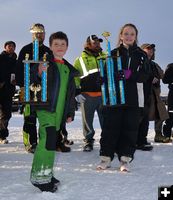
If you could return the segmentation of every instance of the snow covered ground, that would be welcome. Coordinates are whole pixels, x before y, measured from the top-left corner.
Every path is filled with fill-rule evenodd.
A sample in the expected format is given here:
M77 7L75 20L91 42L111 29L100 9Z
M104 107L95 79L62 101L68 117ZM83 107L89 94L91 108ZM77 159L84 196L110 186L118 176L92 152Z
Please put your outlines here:
M96 139L94 151L87 153L82 151L83 140L81 127L81 115L80 111L77 111L75 121L68 125L69 139L75 140L70 153L57 153L55 164L55 175L61 182L57 192L53 193L41 192L36 188L32 186L29 180L32 159L33 155L25 152L23 146L21 133L23 120L22 116L14 112L9 126L10 128L9 144L5 145L0 145L0 200L158 200L158 186L163 185L173 185L173 144L159 144L153 143L154 147L153 152L148 152L136 151L135 158L131 165L131 173L125 174L121 173L116 170L119 164L116 158L112 163L112 167L108 170L104 171L96 171L96 166L99 161L99 143L100 129L97 116L96 115L94 126L95 124L96 132L95 139ZM153 142L154 135L152 125L149 134L149 141Z

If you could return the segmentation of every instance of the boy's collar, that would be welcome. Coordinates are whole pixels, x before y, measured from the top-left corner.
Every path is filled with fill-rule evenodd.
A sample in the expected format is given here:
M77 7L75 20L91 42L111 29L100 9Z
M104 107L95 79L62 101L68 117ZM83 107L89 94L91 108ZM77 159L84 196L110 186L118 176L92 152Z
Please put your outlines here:
M55 58L52 60L57 63L64 64L64 60L60 60Z

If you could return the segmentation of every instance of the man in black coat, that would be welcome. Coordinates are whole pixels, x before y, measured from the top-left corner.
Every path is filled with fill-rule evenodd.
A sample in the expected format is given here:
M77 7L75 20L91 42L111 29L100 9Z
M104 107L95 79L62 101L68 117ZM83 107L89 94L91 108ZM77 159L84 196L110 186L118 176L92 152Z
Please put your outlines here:
M152 73L151 66L151 62L150 62L152 58L151 58L150 54L146 52L146 49L147 49L152 52L152 57L154 56L155 46L155 44L146 44L148 43L141 45L141 49L143 49L146 53L148 58L148 65L150 73L149 73L150 75L147 81L143 84L144 96L144 106L145 107L141 108L140 121L138 132L138 136L137 143L136 147L138 150L149 151L153 149L153 146L147 141L147 137L149 125L149 113L150 99L152 88L152 82L154 78L154 74Z
M15 42L11 41L7 41L4 45L4 50L0 55L0 143L3 144L7 144L8 142L7 138L9 134L8 127L8 123L11 117L12 107L12 98L14 94L15 90L15 70L16 60L17 56L15 52L16 45Z
M165 71L165 73L163 78L163 82L164 84L168 84L169 91L168 94L168 110L169 118L166 120L165 121L163 127L163 135L166 137L164 141L162 142L167 143L172 143L171 135L173 126L173 63L172 63L168 64L168 65Z
M35 112L31 110L29 105L26 105L24 109L24 116L23 135L23 139L26 150L31 153L34 153L37 143L37 135L36 118L36 114ZM16 76L17 86L18 84L21 88L21 91L24 86L24 65L23 60L25 60L26 53L27 54L29 54L29 60L33 60L33 43L31 43L24 46L19 53L16 69ZM45 33L45 29L43 24L37 23L38 24L34 24L30 29L33 38L37 38L39 42L39 59L41 59L45 53L47 54L51 54L51 50L46 46L44 45ZM41 31L36 33L35 32L33 32L33 30L38 29Z

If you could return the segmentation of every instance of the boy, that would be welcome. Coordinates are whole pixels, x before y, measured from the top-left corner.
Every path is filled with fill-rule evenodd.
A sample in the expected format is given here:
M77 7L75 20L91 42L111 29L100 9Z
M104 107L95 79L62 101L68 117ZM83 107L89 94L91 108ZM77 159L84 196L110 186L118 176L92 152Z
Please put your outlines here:
M47 78L48 95L48 99L49 105L41 108L36 108L39 124L39 134L40 136L39 143L34 154L33 162L31 171L31 175L30 179L32 184L37 187L42 191L56 192L59 181L53 175L53 167L55 156L57 136L61 124L68 123L72 121L74 117L75 107L75 89L74 76L77 75L77 71L73 67L73 66L66 61L63 57L67 51L68 45L68 39L66 34L62 32L57 32L50 35L49 41L50 49L52 50L53 56L46 59L49 61L49 67L47 68L48 80ZM46 70L46 67L41 64L37 67L35 67L37 76L37 81L39 81L39 77L41 76L42 72Z

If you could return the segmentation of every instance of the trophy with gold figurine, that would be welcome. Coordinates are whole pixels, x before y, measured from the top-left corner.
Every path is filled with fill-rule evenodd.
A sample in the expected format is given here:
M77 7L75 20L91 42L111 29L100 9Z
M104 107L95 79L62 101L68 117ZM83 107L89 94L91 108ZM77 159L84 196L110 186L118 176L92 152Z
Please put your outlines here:
M28 54L25 55L25 60L23 60L24 66L24 98L23 103L27 103L35 105L46 104L47 102L47 70L46 71L43 71L39 79L41 81L39 82L34 79L34 77L37 77L36 73L39 71L37 70L34 70L34 68L37 69L37 68L39 64L43 64L46 68L46 70L48 66L47 57L46 59L46 54L44 54L42 60L40 60L39 55L39 41L37 37L37 34L43 33L44 31L42 27L37 26L33 26L30 31L32 33L33 37L33 56L32 54L33 59L30 59Z
M113 106L121 104L125 104L125 95L124 84L124 80L120 80L116 81L115 78L115 73L120 72L118 71L122 71L122 67L121 58L119 54L119 52L117 52L117 55L115 59L117 63L117 70L116 67L114 65L113 58L111 55L111 47L110 42L107 38L111 35L110 32L103 32L102 35L105 39L106 41L107 51L107 55L106 59L101 57L99 57L100 76L103 81L101 82L103 82L101 86L102 95L103 105L106 105ZM105 79L107 80L107 84L106 85L104 81ZM106 74L105 72L106 70Z

